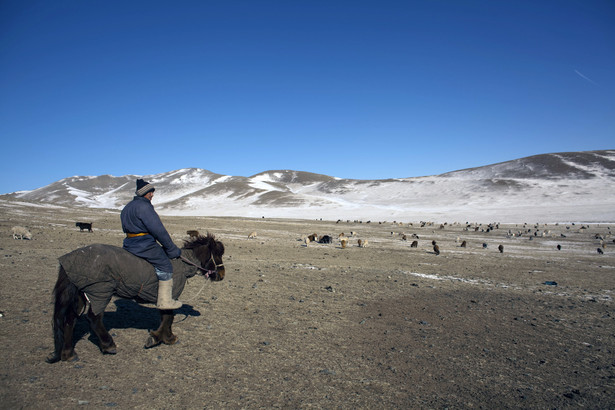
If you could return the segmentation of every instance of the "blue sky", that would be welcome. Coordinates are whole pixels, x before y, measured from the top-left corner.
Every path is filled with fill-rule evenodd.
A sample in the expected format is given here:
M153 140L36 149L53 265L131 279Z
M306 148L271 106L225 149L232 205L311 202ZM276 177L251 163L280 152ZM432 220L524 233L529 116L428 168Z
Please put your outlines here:
M0 13L0 193L34 189L72 175L146 175L194 166L222 174L248 176L267 170L294 169L347 178L378 179L430 175L544 153L615 148L615 2L610 0L412 1L257 1L222 0L218 1L55 1L1 0Z

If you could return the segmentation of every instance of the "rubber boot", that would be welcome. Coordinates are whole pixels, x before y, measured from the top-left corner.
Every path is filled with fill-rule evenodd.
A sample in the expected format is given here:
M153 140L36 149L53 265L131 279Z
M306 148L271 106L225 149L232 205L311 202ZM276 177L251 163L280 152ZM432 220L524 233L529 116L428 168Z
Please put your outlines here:
M159 281L158 286L157 309L164 310L168 310L177 309L184 305L180 301L172 299L173 279L165 281Z

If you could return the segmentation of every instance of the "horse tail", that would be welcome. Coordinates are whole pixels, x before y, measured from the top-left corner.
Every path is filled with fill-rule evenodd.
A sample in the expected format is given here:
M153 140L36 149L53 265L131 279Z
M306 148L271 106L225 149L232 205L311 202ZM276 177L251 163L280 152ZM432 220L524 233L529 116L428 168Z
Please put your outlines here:
M52 363L61 360L61 355L65 340L65 325L69 322L73 322L79 316L80 300L78 288L71 282L63 267L60 266L57 280L52 293L54 301L54 311L52 325L54 340L54 353L47 358L47 362Z

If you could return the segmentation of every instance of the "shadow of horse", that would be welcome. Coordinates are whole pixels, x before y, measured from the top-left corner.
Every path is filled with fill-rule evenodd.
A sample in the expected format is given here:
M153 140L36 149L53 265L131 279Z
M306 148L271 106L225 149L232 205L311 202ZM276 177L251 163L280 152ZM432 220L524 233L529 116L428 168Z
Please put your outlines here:
M114 329L131 329L154 330L159 326L160 320L159 310L152 303L151 307L137 303L133 300L123 299L118 299L114 301L116 307L116 311L105 312L102 320L106 328L110 331ZM89 333L88 340L99 347L100 342L97 336L92 332L88 321L84 314L78 320L75 327L74 334L73 347ZM185 315L184 320L190 316L198 317L202 314L192 306L188 304L184 304L181 308L175 310L175 314L181 314ZM113 333L112 336L117 336Z

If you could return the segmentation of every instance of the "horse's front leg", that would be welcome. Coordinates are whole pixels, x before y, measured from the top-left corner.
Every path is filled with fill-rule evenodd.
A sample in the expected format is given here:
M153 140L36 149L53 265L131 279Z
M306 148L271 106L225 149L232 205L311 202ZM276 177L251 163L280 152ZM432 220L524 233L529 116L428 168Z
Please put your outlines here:
M103 354L116 354L117 350L117 347L113 339L105 327L103 323L103 318L104 312L99 314L100 315L95 315L90 308L88 311L87 316L91 329L98 338L99 340L99 346Z
M174 310L160 310L161 321L160 325L158 329L154 331L149 331L150 335L146 341L145 348L151 348L156 346L162 343L166 344L171 345L176 343L178 339L172 332L172 325L174 318Z

